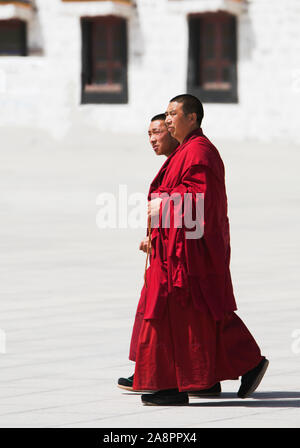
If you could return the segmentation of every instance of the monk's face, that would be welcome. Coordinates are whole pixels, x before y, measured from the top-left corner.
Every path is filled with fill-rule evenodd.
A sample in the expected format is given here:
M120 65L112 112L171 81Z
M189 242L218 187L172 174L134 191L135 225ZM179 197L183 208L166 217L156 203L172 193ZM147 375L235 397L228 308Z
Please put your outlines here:
M166 127L164 120L156 120L151 122L148 130L149 139L150 143L154 150L157 155L163 155L168 156L172 153L174 149L178 144L172 137L169 133Z
M168 130L172 136L181 143L188 134L193 130L197 128L196 119L196 113L186 114L183 111L183 103L174 102L170 102L167 109L166 114L166 118L165 122Z

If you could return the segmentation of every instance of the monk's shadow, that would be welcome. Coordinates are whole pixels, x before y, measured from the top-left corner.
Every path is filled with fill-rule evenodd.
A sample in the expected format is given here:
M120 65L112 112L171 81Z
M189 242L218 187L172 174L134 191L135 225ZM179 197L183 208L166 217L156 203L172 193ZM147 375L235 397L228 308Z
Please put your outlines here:
M250 401L247 399L240 399L236 393L226 393L228 392L221 393L220 397L210 398L211 399L193 397L188 406L193 407L250 407L257 408L255 407L277 408L296 408L300 407L300 392L292 391L272 391L270 392L260 392L254 393L248 398L252 400ZM222 400L230 400L228 401L220 401ZM196 403L192 401L197 400Z

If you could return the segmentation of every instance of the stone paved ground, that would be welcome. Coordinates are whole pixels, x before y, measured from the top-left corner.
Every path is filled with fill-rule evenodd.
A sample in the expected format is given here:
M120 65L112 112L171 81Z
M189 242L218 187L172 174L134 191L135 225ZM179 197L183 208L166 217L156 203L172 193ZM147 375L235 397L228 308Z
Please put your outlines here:
M6 337L6 353L0 354L0 427L9 427L285 427L299 427L300 384L299 375L300 354L299 243L300 194L299 179L300 148L289 144L245 142L241 143L216 142L226 165L227 185L232 242L232 275L239 308L238 314L246 323L270 361L269 369L257 392L249 399L241 400L236 397L239 381L223 382L223 395L218 399L190 399L190 407L142 407L139 394L125 393L116 387L117 377L131 375L134 366L128 359L130 335L136 305L142 282L145 256L137 250L139 241L144 235L144 229L123 229L99 230L96 225L96 197L101 191L117 192L119 184L128 184L129 192L146 192L148 184L163 160L153 156L143 136L120 136L114 137L76 134L65 144L51 141L45 136L27 132L21 135L9 131L2 133L0 169L0 283L1 287L0 326Z

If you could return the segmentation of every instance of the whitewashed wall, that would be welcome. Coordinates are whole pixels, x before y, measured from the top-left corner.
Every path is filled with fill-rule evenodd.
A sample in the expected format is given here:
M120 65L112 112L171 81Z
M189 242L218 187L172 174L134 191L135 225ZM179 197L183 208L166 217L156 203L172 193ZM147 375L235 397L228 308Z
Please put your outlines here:
M300 100L300 0L250 0L246 8L237 8L235 2L228 0L137 0L137 9L119 3L105 2L64 3L59 0L36 0L37 12L22 18L28 19L30 53L28 57L0 57L0 127L32 128L49 132L53 138L60 139L71 133L73 129L87 126L103 131L144 132L149 118L154 114L164 111L170 98L186 91L188 34L187 15L192 12L200 12L227 8L238 15L238 104L205 104L205 120L202 127L210 137L242 139L251 138L264 140L283 139L300 143L298 104ZM80 105L81 61L81 46L80 19L83 15L118 14L129 19L129 103L125 105ZM0 18L9 15L8 9L0 5Z

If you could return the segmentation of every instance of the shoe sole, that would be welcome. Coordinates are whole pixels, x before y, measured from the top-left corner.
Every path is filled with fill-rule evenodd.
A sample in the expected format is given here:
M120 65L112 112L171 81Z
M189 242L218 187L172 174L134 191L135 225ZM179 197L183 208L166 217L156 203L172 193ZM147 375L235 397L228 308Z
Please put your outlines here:
M253 384L251 388L242 396L238 395L240 399L241 398L246 398L256 390L262 380L265 373L268 367L269 363L268 359L267 361L266 359L263 367L259 375L258 375L256 380Z
M133 391L133 387L131 386L126 386L120 385L118 384L117 386L122 389L130 391Z
M151 390L134 390L132 386L129 386L117 385L118 388L129 391L134 392L143 392L141 393L147 392L152 393L156 391Z

